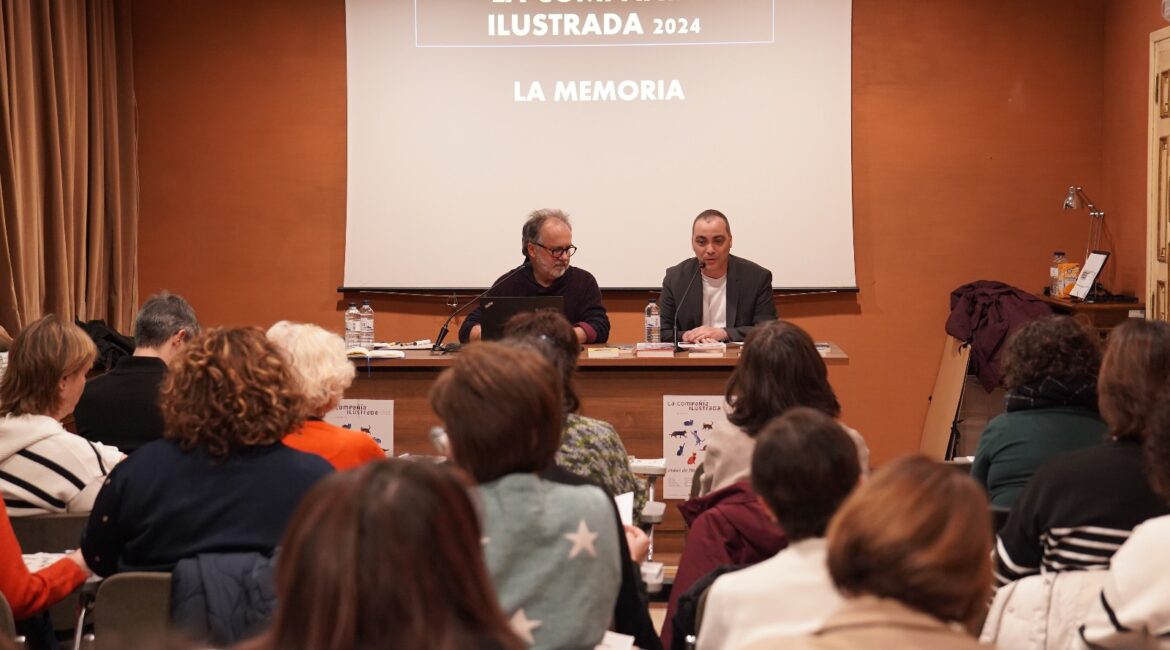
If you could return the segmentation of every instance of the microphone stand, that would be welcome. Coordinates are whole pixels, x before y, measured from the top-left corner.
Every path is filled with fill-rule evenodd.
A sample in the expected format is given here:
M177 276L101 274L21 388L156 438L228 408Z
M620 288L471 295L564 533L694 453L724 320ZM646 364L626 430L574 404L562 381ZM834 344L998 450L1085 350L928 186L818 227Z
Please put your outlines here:
M495 282L487 289L470 300L461 305L450 314L441 327L439 331L432 349L432 353L446 353L456 351L460 344L456 343L444 346L443 341L449 333L448 327L453 318L502 283L509 279L529 264L528 259L525 262L513 269L507 274Z
M676 353L682 350L680 346L681 335L678 329L678 320L681 307L684 302L691 287L700 274L701 270L705 268L705 263L699 260L697 269L680 298L675 310L673 327L674 349Z

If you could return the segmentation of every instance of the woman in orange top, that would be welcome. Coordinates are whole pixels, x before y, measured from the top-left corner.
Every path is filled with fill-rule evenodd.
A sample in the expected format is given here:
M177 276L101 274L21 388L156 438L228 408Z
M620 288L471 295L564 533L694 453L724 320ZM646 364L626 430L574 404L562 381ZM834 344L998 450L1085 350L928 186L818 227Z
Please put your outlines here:
M55 563L32 574L24 564L20 546L14 532L4 504L0 500L0 592L8 602L16 620L23 620L40 612L64 598L88 578L89 572L79 551L74 551Z
M339 471L354 467L368 461L385 458L385 453L373 439L364 433L349 430L324 422L322 417L338 405L344 392L352 383L355 373L353 365L346 356L344 341L338 336L315 325L279 321L268 330L267 336L282 352L293 369L295 378L304 397L304 408L308 418L302 427L286 436L283 441L286 446L323 457Z

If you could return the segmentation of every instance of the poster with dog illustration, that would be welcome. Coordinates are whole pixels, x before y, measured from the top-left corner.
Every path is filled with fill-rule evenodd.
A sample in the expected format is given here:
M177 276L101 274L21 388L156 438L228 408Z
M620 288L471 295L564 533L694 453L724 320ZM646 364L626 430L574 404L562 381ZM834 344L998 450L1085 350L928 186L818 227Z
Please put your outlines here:
M707 396L690 396L668 395L663 397L663 453L665 460L664 499L686 499L690 496L692 480L696 470L702 463L706 452L708 439L715 429L726 422L723 406L724 399L723 395Z
M342 399L336 408L325 415L324 420L329 423L343 428L362 432L371 437L385 452L387 456L393 456L394 424L394 400Z

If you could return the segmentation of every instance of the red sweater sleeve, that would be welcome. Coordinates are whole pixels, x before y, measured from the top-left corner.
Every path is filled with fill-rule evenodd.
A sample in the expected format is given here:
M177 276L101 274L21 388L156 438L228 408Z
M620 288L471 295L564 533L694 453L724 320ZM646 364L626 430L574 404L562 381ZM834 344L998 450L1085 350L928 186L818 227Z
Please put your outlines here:
M64 598L87 579L87 573L70 560L63 559L35 573L30 573L23 562L21 550L4 506L0 502L0 591L10 604L15 619L20 620L30 617Z

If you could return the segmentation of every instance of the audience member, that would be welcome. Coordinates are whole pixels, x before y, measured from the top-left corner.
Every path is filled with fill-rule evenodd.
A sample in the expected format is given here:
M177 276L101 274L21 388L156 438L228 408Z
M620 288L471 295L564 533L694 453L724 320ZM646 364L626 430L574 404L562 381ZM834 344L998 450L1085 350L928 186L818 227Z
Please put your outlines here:
M86 375L96 355L95 345L80 328L54 315L48 315L24 328L14 341L9 356L9 366L0 383L0 467L0 490L12 518L58 512L85 512L90 510L103 479L124 456L118 449L86 440L65 430L60 421L72 412L84 387Z
M738 363L727 384L725 408L729 425L717 425L707 440L707 451L703 463L699 494L703 495L749 478L752 453L756 435L766 423L794 406L805 406L817 409L832 417L839 417L840 405L828 380L826 367L811 338L803 329L787 321L777 320L758 324L749 332ZM857 431L844 427L857 445L862 471L868 468L869 453L865 442Z
M991 590L990 550L992 535L987 500L978 485L970 478L920 456L903 458L879 470L847 499L830 524L828 532L828 571L845 601L814 633L802 639L775 638L746 645L744 650L764 650L781 648L839 650L881 648L940 650L985 648L969 635L982 618Z
M480 521L467 491L471 484L459 471L424 461L389 460L370 464L325 479L304 498L284 536L277 573L278 607L273 627L256 641L244 644L240 650L354 650L384 648L407 650L516 650L525 647L515 635L498 603L482 557Z
M214 329L193 339L176 357L162 389L161 402L166 438L146 444L112 472L96 501L81 544L86 563L102 577L126 570L170 570L180 559L224 551L272 553L303 494L333 469L324 459L278 444L287 432L297 428L302 420L301 401L291 372L278 349L256 328Z
M1089 648L1165 648L1170 638L1170 555L1165 552L1170 543L1170 516L1160 516L1139 524L1113 557L1102 592L1088 618L1079 630L1081 638ZM1164 501L1170 502L1170 391L1164 389L1154 406L1144 452L1152 486Z
M303 400L303 408L308 418L301 427L284 438L284 444L295 449L316 454L326 459L338 470L344 470L368 461L384 458L386 454L370 436L325 422L322 418L339 404L345 391L352 383L355 373L353 364L347 357L343 338L314 325L279 321L268 330L267 337L281 350L290 366Z
M1038 467L1047 459L1057 454L1102 444L1107 428L1097 411L1097 377L1101 359L1100 338L1095 330L1069 316L1052 316L1028 322L1008 338L1002 359L1001 369L1007 394L1005 400L1006 412L990 421L980 437L971 475L986 488L993 507L1010 509Z
M567 485L542 478L537 474L553 466L563 423L563 393L561 374L536 351L489 342L467 347L431 388L431 404L449 434L452 461L475 477L483 510L484 528L483 553L500 602L516 633L532 648L592 648L600 641L614 616L622 578L623 559L629 554L610 499L601 488L589 485Z
M798 406L770 423L759 433L752 461L751 484L784 531L790 544L770 559L718 578L708 590L705 609L698 637L698 650L737 648L756 639L807 634L815 630L842 603L826 568L827 542L824 537L831 517L860 480L861 473L855 443L831 417L813 409Z
M141 308L135 320L135 347L133 355L121 358L112 370L88 381L74 414L79 435L89 440L117 446L126 453L131 453L147 443L159 439L163 432L163 419L158 404L160 387L166 375L168 364L193 336L199 333L200 327L193 309L182 297L164 292L148 299Z
M0 501L0 592L7 601L15 619L19 621L41 612L69 594L87 579L89 572L79 551L72 551L63 558L34 573L29 571L23 560L21 548L13 530L4 505Z
M1109 440L1103 444L1057 456L1041 466L1032 477L998 535L996 550L996 574L1000 585L1034 573L1108 567L1113 553L1125 542L1134 527L1145 520L1170 513L1170 507L1151 490L1142 458L1142 446L1147 434L1146 419L1156 403L1156 397L1170 378L1170 323L1131 319L1112 331L1102 362L1098 384L1100 412L1108 426Z
M566 414L559 447L556 453L556 464L580 476L593 480L615 496L630 492L635 494L634 517L638 520L647 499L647 486L630 471L628 455L620 437L610 423L578 414L580 402L574 388L574 377L581 348L569 322L564 316L553 312L543 311L520 314L510 319L505 328L505 337L532 346L560 371L562 378L564 410Z

